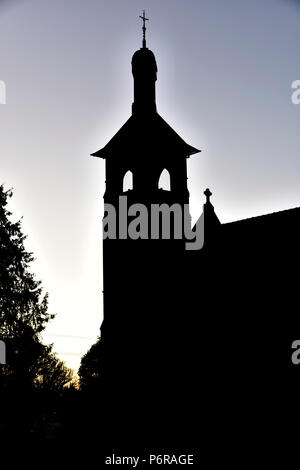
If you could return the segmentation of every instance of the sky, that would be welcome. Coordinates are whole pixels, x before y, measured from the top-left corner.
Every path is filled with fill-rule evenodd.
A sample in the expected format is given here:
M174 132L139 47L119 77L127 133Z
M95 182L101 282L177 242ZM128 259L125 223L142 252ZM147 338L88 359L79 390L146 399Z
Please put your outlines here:
M213 194L212 201L221 223L300 206L300 106L292 103L292 82L300 79L300 1L290 0L126 0L0 0L0 80L6 84L6 104L0 104L0 182L15 189L10 205L16 219L23 216L23 230L28 236L25 247L36 255L32 268L49 294L49 310L57 315L46 330L43 341L53 344L59 357L76 370L82 356L97 338L103 316L101 219L103 215L104 161L88 156L104 146L130 116L133 97L133 82L131 72L131 56L141 45L142 36L140 15L145 8L147 18L147 45L155 54L158 67L157 96L157 111L189 144L203 150L188 160L188 179L193 220L200 215L204 201L203 191L209 186Z

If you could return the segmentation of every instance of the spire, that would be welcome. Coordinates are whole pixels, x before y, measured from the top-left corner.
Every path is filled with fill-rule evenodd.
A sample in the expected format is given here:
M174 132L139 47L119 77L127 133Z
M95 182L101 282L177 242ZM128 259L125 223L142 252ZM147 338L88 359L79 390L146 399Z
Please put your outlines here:
M146 24L145 22L150 19L145 17L145 10L143 10L143 16L139 16L143 21L143 28L142 26L143 34L143 43L142 41L143 48L146 48Z

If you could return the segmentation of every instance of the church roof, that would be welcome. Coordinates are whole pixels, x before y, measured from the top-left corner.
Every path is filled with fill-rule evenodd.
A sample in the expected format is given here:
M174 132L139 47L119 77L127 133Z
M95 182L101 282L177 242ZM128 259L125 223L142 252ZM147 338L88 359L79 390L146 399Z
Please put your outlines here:
M228 228L229 230L233 228L239 228L243 229L244 227L248 228L252 226L264 225L264 227L268 226L272 226L272 224L281 225L286 224L290 222L292 223L300 218L300 207L291 208L283 210L261 215L229 222L222 224L222 226Z
M156 152L172 151L187 156L200 152L200 150L189 145L184 141L158 113L144 114L134 113L108 143L101 149L90 155L106 159L111 155L122 152L122 153L129 152L133 154L137 154L145 150Z
M275 243L278 250L284 251L288 245L293 243L292 240L299 240L300 222L300 207L284 210L250 218L240 220L228 223L222 224L222 236L226 242L235 247L242 243L245 248L261 246L271 246Z

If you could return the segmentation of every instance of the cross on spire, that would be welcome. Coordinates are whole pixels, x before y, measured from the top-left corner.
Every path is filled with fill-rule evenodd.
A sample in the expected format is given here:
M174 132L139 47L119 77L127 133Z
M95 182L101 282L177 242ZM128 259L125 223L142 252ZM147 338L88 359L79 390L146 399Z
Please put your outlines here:
M209 189L208 187L204 192L204 194L206 197L206 203L210 203L210 197L212 194L210 190Z
M143 21L143 28L142 26L143 34L143 48L146 48L146 21L150 20L149 19L145 17L145 10L143 10L143 16L139 16Z

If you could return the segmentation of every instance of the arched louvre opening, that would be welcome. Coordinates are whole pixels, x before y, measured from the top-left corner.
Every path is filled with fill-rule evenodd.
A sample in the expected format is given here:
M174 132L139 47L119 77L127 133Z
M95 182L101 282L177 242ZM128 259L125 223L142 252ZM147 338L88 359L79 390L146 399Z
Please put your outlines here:
M128 170L124 176L123 181L123 192L125 192L133 189L133 175L132 171Z
M158 183L158 188L167 191L171 191L171 180L169 171L166 169L165 169L161 172L160 177Z

